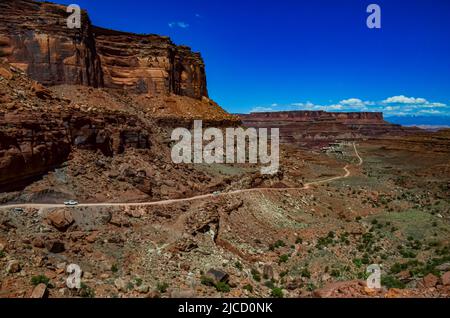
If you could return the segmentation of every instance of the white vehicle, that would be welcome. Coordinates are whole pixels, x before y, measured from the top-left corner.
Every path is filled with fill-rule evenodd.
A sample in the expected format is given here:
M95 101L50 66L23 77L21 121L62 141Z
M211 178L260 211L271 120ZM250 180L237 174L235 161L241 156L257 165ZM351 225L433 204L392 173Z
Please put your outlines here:
M215 191L214 193L213 191L213 196L219 196L221 192L219 191Z
M78 202L73 200L69 200L69 201L64 202L64 205L69 206L74 206L78 205Z

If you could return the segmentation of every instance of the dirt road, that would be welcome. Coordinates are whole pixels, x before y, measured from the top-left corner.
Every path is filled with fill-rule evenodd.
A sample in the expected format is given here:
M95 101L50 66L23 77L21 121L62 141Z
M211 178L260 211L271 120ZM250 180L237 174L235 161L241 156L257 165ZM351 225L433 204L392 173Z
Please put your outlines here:
M187 202L204 199L211 198L223 197L238 194L254 192L261 192L268 191L277 192L293 190L304 190L309 189L314 186L338 180L350 177L352 172L349 169L350 165L346 165L343 169L346 173L343 175L307 183L303 187L293 188L255 188L238 190L216 194L210 194L200 195L188 198L174 199L150 202L140 202L132 203L128 202L120 203L82 203L77 205L76 207L109 207L120 206L124 207L137 206L157 206L168 205L176 203ZM0 206L0 209L21 208L54 208L65 207L65 204L50 204L28 203L26 204L16 204ZM363 159L359 154L354 142L353 145L355 154L359 161L357 166L361 166L363 163Z

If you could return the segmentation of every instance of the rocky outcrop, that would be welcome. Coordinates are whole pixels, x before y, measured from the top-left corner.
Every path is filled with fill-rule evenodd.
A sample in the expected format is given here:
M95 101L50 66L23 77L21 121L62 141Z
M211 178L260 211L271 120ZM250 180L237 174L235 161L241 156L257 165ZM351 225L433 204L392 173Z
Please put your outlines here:
M127 148L148 149L150 145L148 129L136 123L135 119L124 116L102 116L96 117L91 114L77 112L64 114L26 113L19 112L14 114L0 114L0 189L8 184L13 184L20 187L20 182L39 176L45 173L66 161L73 147L84 149L101 151L104 155L111 156L117 153L121 153Z
M83 10L81 29L68 29L66 21L68 15L65 6L28 0L0 1L0 56L6 56L9 62L25 71L32 78L46 85L77 84L95 87L120 88L137 93L150 95L175 94L200 99L208 96L206 84L205 66L200 54L192 52L188 47L175 45L168 37L153 35L139 35L93 27L87 15Z
M205 67L200 54L194 53L187 47L174 45L168 37L153 35L140 35L109 30L96 27L94 31L99 55L102 63L102 69L104 76L105 86L113 88L123 88L134 92L152 95L159 95L171 93L200 99L207 95Z
M347 113L339 112L311 111L287 111L285 112L266 112L246 114L239 115L244 125L248 127L263 128L280 128L280 142L304 146L321 145L338 140L354 140L390 134L403 135L411 131L417 132L417 129L410 129L389 123L384 120L382 113L376 112L351 112Z
M93 38L92 27L87 14L83 12L81 29L68 29L66 21L68 15L65 6L24 0L0 1L0 56L5 56L11 64L25 71L32 78L46 85L71 84L79 84L96 87L103 85L100 60L96 52L95 39Z
M12 186L19 188L25 183L34 178L38 177L66 161L74 147L81 149L99 151L108 156L123 152L128 148L147 149L151 147L150 136L152 129L135 116L118 112L99 112L84 110L77 107L68 108L69 101L54 97L52 93L41 85L30 80L17 69L6 64L0 63L0 89L0 191L5 190Z

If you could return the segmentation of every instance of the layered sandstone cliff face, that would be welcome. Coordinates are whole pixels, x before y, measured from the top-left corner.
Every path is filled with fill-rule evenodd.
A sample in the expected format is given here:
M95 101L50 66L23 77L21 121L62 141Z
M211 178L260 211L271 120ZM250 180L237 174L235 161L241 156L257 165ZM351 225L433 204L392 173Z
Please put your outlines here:
M174 45L169 38L156 35L139 35L109 30L96 27L94 30L97 48L101 60L105 86L113 88L124 88L139 93L147 93L153 96L170 93L199 99L208 96L206 85L205 67L200 54L194 53L187 47Z
M351 112L347 113L337 112L313 111L287 111L285 112L266 112L246 114L239 115L243 123L246 127L267 128L280 128L280 142L295 144L304 146L321 145L338 140L354 140L390 134L402 135L417 130L404 128L399 125L395 125L384 121L383 114L378 112Z
M16 187L20 187L22 183L46 173L66 161L73 148L84 149L101 152L105 157L124 152L127 148L146 149L151 147L150 136L152 129L135 116L118 112L109 112L81 109L77 107L70 107L70 101L56 97L48 90L39 84L30 80L18 69L0 61L0 192Z
M86 13L82 14L81 29L68 29L66 6L37 2L30 0L1 0L0 5L0 56L6 56L9 62L25 71L34 79L46 85L77 84L95 87L122 88L135 93L147 94L153 96L170 93L200 99L208 96L206 84L205 66L199 53L194 53L187 47L174 45L169 38L155 35L139 35L93 27Z
M90 21L87 15L83 13L82 18L81 29L68 29L66 19L68 15L64 6L45 3L39 3L32 1L12 0L0 2L0 56L6 57L11 64L25 71L32 78L46 85L69 84L81 84L96 87L103 86L100 60L97 54Z

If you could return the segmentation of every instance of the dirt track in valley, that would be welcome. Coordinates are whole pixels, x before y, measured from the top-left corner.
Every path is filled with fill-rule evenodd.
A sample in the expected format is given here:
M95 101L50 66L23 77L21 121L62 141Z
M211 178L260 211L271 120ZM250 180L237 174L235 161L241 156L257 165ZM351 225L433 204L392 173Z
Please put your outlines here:
M348 168L352 165L346 165L343 169L346 173L343 175L306 183L303 187L293 188L256 188L237 190L223 193L215 194L214 193L195 196L189 198L173 199L150 202L140 202L110 203L82 203L75 206L78 207L110 207L119 206L123 207L140 206L157 206L168 205L176 203L189 202L203 199L223 197L245 193L270 191L275 192L294 190L306 190L318 185L338 180L347 178L351 176L351 172ZM0 209L21 208L56 208L67 207L63 204L49 204L27 203L25 204L16 204L0 206ZM359 161L357 166L361 166L363 164L363 160L356 147L355 143L353 143L355 154Z

